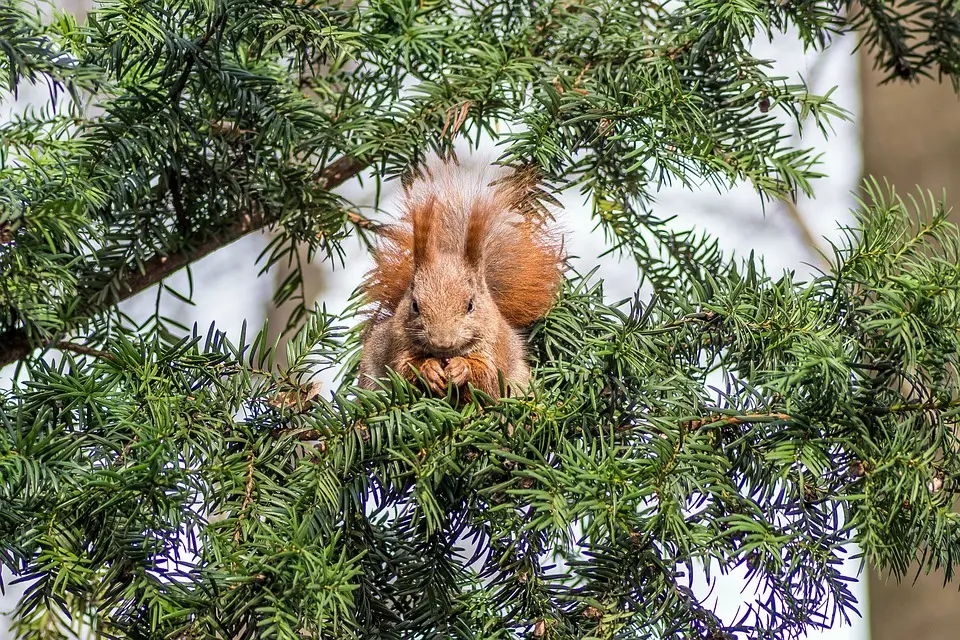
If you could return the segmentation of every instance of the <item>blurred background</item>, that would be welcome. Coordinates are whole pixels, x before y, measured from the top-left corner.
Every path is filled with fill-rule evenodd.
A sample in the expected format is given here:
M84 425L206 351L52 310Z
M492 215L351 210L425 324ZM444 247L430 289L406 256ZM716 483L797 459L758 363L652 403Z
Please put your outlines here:
M821 94L836 86L835 101L851 113L849 122L834 122L834 130L826 140L812 127L788 129L798 145L817 147L824 155L815 199L801 199L797 204L763 204L748 185L723 193L664 188L653 207L661 217L674 216L677 228L697 227L712 232L727 251L743 257L753 251L762 258L770 275L792 269L800 280L824 265L819 251L839 236L839 226L850 223L857 188L863 175L885 177L903 193L917 186L960 195L960 102L950 86L927 80L912 84L882 85L868 55L856 52L854 37L838 38L825 52L805 55L797 39L788 34L756 47L758 57L775 60L776 74L806 81L812 93ZM256 328L267 318L275 335L284 327L291 309L273 307L270 296L287 275L281 267L261 277L253 260L271 240L267 234L256 234L235 243L193 265L194 305L189 305L167 295L164 314L188 326L197 323L203 331L215 320L220 329L235 337L244 321ZM943 575L920 576L915 583L900 585L882 575L862 575L855 588L863 618L854 618L849 625L837 620L830 630L808 635L809 640L922 640L955 637L960 626L960 594L956 585L943 586ZM594 230L583 196L576 192L563 194L567 247L581 273L598 265L610 301L632 296L638 282L634 265L619 263L615 256L599 257L606 249L603 234ZM345 266L318 262L305 269L305 292L308 306L316 299L334 313L341 311L371 263L358 242L348 252ZM737 575L697 589L727 619L735 618L738 606L754 597ZM16 112L48 99L44 87L23 89L16 103L0 103L0 122ZM9 586L10 574L0 567L7 594L0 595L0 640L9 636L4 614L14 606L20 590ZM156 293L151 289L125 303L125 311L135 317L152 312ZM340 193L359 206L373 206L373 192L354 182L342 186ZM475 154L461 153L463 163L479 165L498 155L492 142ZM384 185L381 206L386 213L396 212L397 183ZM58 6L82 18L93 0L57 0ZM861 571L855 548L850 548L846 567L852 577ZM178 273L169 284L186 291L186 276ZM10 377L9 370L0 373L0 381Z

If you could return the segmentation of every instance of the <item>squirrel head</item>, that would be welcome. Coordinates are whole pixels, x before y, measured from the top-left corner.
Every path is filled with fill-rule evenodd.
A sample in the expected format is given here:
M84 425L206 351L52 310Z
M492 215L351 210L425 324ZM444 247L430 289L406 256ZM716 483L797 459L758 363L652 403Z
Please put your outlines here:
M448 358L467 353L488 337L497 323L499 312L486 282L484 267L484 245L493 214L489 207L479 203L474 206L466 220L466 234L459 234L463 242L442 243L445 233L433 225L439 210L436 200L432 198L413 212L413 273L408 290L396 311L403 319L407 336L424 354L440 358Z
M452 165L442 165L405 186L405 206L400 220L377 229L378 242L373 254L375 265L368 273L362 286L373 324L395 317L395 326L429 353L431 344L468 343L475 336L496 331L499 320L521 331L545 315L556 299L564 268L563 240L550 208L557 203L542 189L534 170L518 169L487 183L483 174L474 180ZM454 329L467 338L454 339ZM467 312L472 297L474 311ZM450 335L439 336L449 326Z

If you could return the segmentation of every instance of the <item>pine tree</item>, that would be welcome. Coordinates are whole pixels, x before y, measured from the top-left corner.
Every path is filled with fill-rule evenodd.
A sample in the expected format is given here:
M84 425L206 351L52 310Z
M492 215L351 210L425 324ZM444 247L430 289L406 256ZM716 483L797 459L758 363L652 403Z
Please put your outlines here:
M694 188L750 182L766 200L813 192L818 160L809 150L791 148L782 127L811 121L824 132L846 113L826 96L770 74L770 64L751 55L753 42L795 29L808 50L825 49L837 35L855 30L893 82L929 76L960 82L960 16L952 3L924 0L842 2L759 0L553 2L397 0L322 3L314 0L102 0L84 22L17 0L0 6L0 73L6 98L27 82L47 85L50 102L0 126L0 364L13 366L13 379L0 393L0 563L28 587L14 615L22 637L187 638L788 638L850 618L857 606L839 564L854 541L868 562L902 575L913 560L951 572L960 554L957 417L960 412L960 235L934 197L900 198L892 188L868 181L854 225L820 277L768 276L752 261L726 258L707 235L677 232L648 206L658 186L674 180ZM373 239L378 225L331 190L361 175L376 189L426 156L489 136L499 141L502 163L536 165L552 189L580 188L614 250L633 261L654 295L612 304L593 275L571 274L555 307L529 334L536 383L532 396L456 407L395 380L382 392L352 387L357 338L344 319L300 305L283 367L262 332L190 331L156 314L140 324L118 311L118 302L160 283L160 295L189 295L162 286L164 278L246 233L272 228L267 268L307 245L311 256L347 260L346 238ZM744 571L759 595L739 620L723 620L693 591L693 578L703 571ZM320 393L314 374L343 366L342 384L331 394ZM295 271L276 302L297 298Z

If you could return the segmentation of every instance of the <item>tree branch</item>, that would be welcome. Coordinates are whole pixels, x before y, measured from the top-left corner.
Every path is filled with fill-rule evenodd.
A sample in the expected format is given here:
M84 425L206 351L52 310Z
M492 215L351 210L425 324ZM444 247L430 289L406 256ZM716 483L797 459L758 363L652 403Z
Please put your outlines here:
M915 412L942 411L946 411L951 409L960 408L960 400L950 400L948 401L933 401L917 403L903 403L887 406L867 407L865 412L875 415L901 414Z
M225 229L206 238L201 242L166 255L158 255L144 262L141 269L124 275L118 289L118 294L90 311L91 316L131 297L157 284L170 275L250 233L261 229L276 221L264 216L248 215L239 215L237 221ZM0 333L0 367L28 357L34 349L52 347L60 338L53 338L32 343L25 329L19 328ZM364 162L348 157L343 157L329 165L321 174L320 182L324 188L333 189L354 177L368 165Z
M83 355L94 357L107 360L114 360L114 356L109 353L86 346L73 343L66 341L59 341L50 346L53 346L62 351L68 351Z
M256 458L254 453L251 449L248 460L244 499L239 512L235 527L234 536L234 543L239 544L241 537L241 525L247 510L252 501L252 496L254 485L254 475Z
M693 430L708 426L729 425L737 425L767 422L786 422L793 419L790 415L783 413L776 412L774 413L760 413L737 415L714 415L704 418L680 423L684 426Z

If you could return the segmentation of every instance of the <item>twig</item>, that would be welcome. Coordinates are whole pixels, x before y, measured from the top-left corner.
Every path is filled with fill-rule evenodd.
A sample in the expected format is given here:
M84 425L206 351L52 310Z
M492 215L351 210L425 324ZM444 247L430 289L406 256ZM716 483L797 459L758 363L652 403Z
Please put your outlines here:
M793 416L783 413L773 412L775 413L760 413L737 415L724 415L718 414L706 418L687 421L680 424L691 429L698 429L705 426L718 425L737 425L764 422L787 421L793 420ZM865 412L874 415L888 415L914 412L935 411L945 411L951 409L960 408L960 399L943 402L933 401L921 403L904 403L885 406L865 408Z
M311 441L320 441L320 445L325 451L325 445L322 441L324 434L319 429L285 428L279 428L271 431L271 436L277 438L289 435L302 442Z
M252 450L249 456L245 488L245 494L235 528L234 537L234 542L239 544L241 536L241 524L246 514L247 509L252 501L252 494L254 486L254 469L255 457Z
M177 226L180 234L184 236L188 234L190 230L190 223L183 204L179 173L171 166L167 171L167 180L176 217Z
M78 354L96 357L101 359L113 361L115 359L113 355L109 353L86 346L73 343L66 341L58 341L53 346L63 351L70 351Z
M784 207L788 215L800 233L806 246L815 253L822 266L829 266L824 249L820 242L813 234L810 228L798 206L792 199L786 197L779 200Z
M712 310L703 312L692 313L672 321L659 328L639 331L640 335L656 335L678 330L688 324L699 322L708 325L716 321L721 316Z
M379 230L382 226L381 224L358 213L349 210L346 214L347 219L356 226L362 229L375 231Z
M758 422L788 421L793 419L790 415L783 413L756 413L754 414L732 415L715 415L702 419L698 419L682 423L685 426L691 429L698 429L702 427L719 424L730 425L735 425L748 424Z
M799 232L806 246L815 254L821 267L830 266L825 248L811 230L797 203L788 196L780 199L780 203L784 206L787 214ZM818 56L808 74L805 84L812 89L824 67L828 52L823 50ZM796 131L790 134L789 138L797 138L798 142L801 134L803 121L798 121Z
M885 407L867 407L865 412L875 415L880 415L899 414L920 411L943 411L955 408L960 408L960 399L943 402L933 401L921 403L906 403L896 404Z
M224 25L227 15L226 11L222 11L219 15L211 21L209 27L200 39L194 43L194 49L188 52L186 63L180 75L170 91L170 102L175 103L179 102L182 93L185 88L191 72L201 52L216 32Z
M236 222L227 228L208 237L204 241L178 250L166 255L159 255L145 261L140 270L128 273L121 278L114 296L104 295L102 303L93 305L87 317L92 316L157 284L173 273L254 231L259 230L274 222L274 218L263 216L238 215ZM0 367L25 358L36 348L51 347L52 341L31 342L24 329L10 329L0 334ZM320 182L324 188L332 189L357 176L368 164L349 157L344 157L330 164L322 173Z

